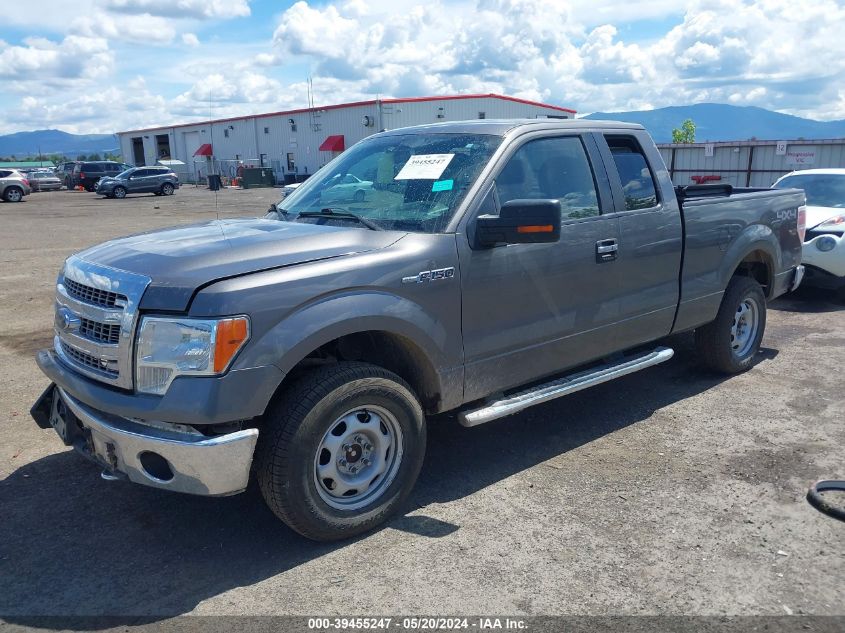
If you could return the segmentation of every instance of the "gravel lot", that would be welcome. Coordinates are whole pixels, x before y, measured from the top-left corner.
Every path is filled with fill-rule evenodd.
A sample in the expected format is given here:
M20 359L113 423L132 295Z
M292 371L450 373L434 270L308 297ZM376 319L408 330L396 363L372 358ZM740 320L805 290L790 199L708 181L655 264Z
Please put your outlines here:
M64 257L86 246L128 233L215 218L215 193L187 186L171 197L138 196L117 202L78 192L36 193L19 204L0 203L0 363L5 370L0 375L0 612L11 621L28 614L95 614L167 616L181 614L600 614L845 614L845 525L818 513L803 499L809 482L821 478L845 478L845 305L829 302L823 293L802 292L773 303L758 365L750 372L727 380L699 370L688 334L672 338L676 357L666 364L474 429L464 429L447 416L431 420L426 466L404 514L374 533L351 542L325 545L306 541L275 520L254 488L239 496L220 499L195 498L100 479L98 469L64 448L54 432L36 428L27 411L48 383L34 363L34 352L51 343L53 284ZM216 198L220 216L259 215L277 196L277 190L221 190Z

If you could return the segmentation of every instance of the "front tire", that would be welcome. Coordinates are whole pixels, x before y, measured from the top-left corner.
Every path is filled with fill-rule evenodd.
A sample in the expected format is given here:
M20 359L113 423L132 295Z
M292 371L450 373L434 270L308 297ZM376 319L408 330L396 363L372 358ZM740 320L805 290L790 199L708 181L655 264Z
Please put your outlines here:
M310 539L324 541L344 539L367 531L382 523L398 510L414 486L424 458L426 438L426 427L422 409L411 389L400 377L380 367L363 363L342 362L307 374L285 390L267 412L256 455L258 482L266 503L277 516L295 531Z
M119 186L114 188L112 196L117 199L122 199L126 197L126 189L123 187Z
M735 374L748 370L753 364L755 356L759 350L766 324L766 299L761 286L751 277L735 276L730 281L723 297L716 319L710 323L697 329L695 333L695 341L703 363L709 368L722 373Z
M160 191L162 195L167 196L172 195L174 192L174 186L170 183L164 183L161 187Z

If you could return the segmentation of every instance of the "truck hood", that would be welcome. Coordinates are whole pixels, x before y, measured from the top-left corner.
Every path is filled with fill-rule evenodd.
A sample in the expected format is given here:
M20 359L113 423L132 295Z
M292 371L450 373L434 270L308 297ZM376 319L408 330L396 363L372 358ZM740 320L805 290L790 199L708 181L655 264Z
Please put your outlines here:
M381 249L399 240L404 234L391 231L374 231L352 227L339 227L265 219L245 219L213 220L206 223L153 231L109 241L79 253L78 257L90 262L148 276L152 280L140 302L143 309L186 310L196 289L211 282L254 272Z
M813 228L825 221L836 216L845 214L845 208L814 206L807 205L806 210L806 227L808 230Z

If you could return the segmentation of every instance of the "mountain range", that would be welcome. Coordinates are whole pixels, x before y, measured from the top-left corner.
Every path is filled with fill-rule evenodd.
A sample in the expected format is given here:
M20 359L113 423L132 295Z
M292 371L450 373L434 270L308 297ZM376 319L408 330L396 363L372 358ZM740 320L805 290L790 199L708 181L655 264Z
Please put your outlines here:
M74 158L79 154L104 153L109 151L116 152L119 145L116 135L109 134L77 135L54 129L21 132L0 136L0 156L6 157L13 156L19 158L37 155L39 152L44 155L59 154Z
M824 139L845 137L845 120L831 121L817 121L750 106L744 107L723 104L704 103L695 105L675 106L643 111L615 112L595 112L583 118L589 119L612 120L642 124L659 144L671 142L673 128L679 128L685 119L692 119L696 127L695 142L749 140L753 138L763 140Z

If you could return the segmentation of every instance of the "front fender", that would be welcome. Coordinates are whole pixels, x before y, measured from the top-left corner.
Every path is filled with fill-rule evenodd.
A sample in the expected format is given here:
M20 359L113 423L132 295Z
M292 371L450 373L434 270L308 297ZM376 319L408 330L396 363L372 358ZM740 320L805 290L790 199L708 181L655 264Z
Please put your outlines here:
M444 325L430 316L417 304L405 298L385 292L347 293L326 297L302 307L285 318L250 346L250 358L244 358L245 362L257 365L274 364L286 374L310 353L322 345L345 335L369 331L383 331L407 337L423 350L434 368L446 369L460 363L448 355L449 334Z

